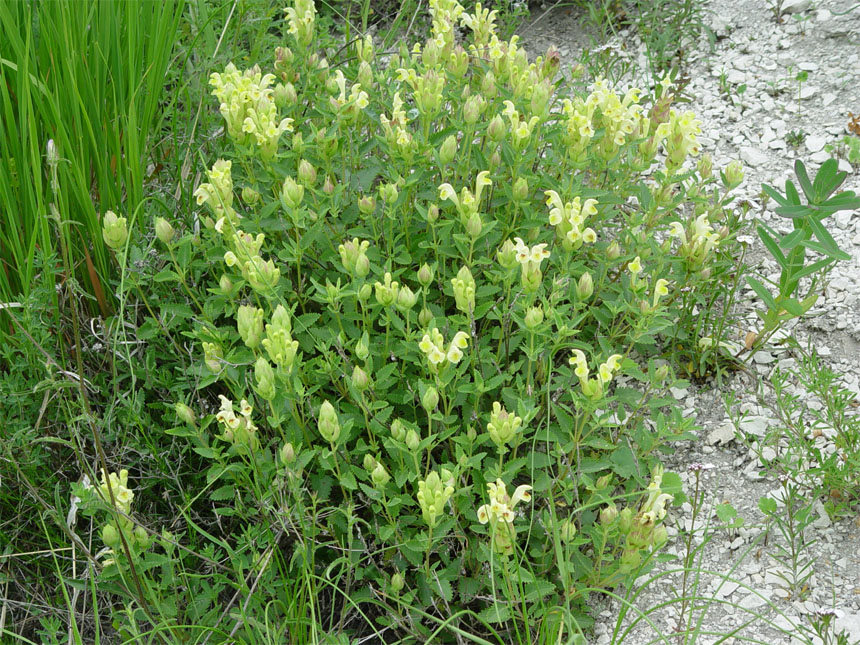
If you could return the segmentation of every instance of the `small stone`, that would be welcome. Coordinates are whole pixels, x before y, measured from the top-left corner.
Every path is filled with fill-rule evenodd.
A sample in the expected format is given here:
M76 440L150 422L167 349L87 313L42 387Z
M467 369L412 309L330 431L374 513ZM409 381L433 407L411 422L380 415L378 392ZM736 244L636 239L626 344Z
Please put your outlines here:
M763 465L771 462L776 459L777 453L773 448L768 446L762 449L761 460Z
M784 150L788 147L784 139L775 139L769 142L768 147L773 150Z
M811 135L806 137L804 143L808 151L814 153L822 150L828 141L824 136Z
M759 364L769 364L774 362L775 358L771 353L766 351L761 350L756 352L753 356L754 361Z
M764 594L759 595L755 593L751 593L743 598L738 604L741 607L745 609L751 609L763 606L763 605L767 604L767 599L761 596L766 595Z
M844 210L842 211L838 211L834 213L833 218L837 227L844 230L848 229L855 214L855 211Z
M725 581L719 588L717 592L717 596L721 598L726 598L739 588L739 584L729 581ZM737 538L740 539L742 542L742 538Z
M768 155L756 148L745 146L740 149L740 159L752 167L757 167L765 164L769 159Z
M839 159L838 164L838 168L840 171L844 171L850 174L854 172L852 165L848 161L844 159Z
M817 94L817 88L813 87L803 87L798 94L798 98L801 100L807 100L813 97Z
M830 154L823 150L810 155L810 160L814 163L818 164L822 164L830 158Z
M838 633L842 631L847 633L849 642L860 640L860 613L846 613L835 620L835 632Z
M671 394L677 400L681 400L685 398L688 394L688 390L679 388L670 387L669 389Z
M833 93L825 93L822 97L822 103L824 107L826 107L833 103L837 99L837 95Z
M708 434L707 439L708 444L713 445L717 444L722 445L729 443L735 439L735 429L732 423L725 423Z
M809 9L812 3L811 0L784 0L781 7L781 14L791 14L800 13Z
M761 416L751 416L744 419L740 422L740 429L744 432L760 437L764 437L766 435L769 424L767 417Z

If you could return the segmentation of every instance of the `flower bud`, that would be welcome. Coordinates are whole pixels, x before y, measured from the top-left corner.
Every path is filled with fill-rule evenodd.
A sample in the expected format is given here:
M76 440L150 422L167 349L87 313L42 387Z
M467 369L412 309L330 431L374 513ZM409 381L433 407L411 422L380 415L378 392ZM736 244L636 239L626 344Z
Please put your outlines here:
M417 278L420 284L424 287L428 287L431 283L433 279L433 271L425 262L417 272Z
M370 378L366 372L360 367L356 365L353 370L352 377L352 381L353 387L360 392L362 392L370 386Z
M369 274L370 268L370 263L368 258L362 251L357 257L355 263L355 273L356 277L360 278L364 278Z
M232 282L229 277L224 273L219 280L219 289L222 295L229 297L232 293L234 286Z
M322 188L323 192L327 195L331 195L334 191L335 186L331 177L326 175Z
M668 378L669 374L669 368L667 364L661 364L655 372L655 379L658 383L662 383Z
M394 203L397 201L399 194L396 183L386 183L379 186L379 193L380 197L384 203L389 205Z
M372 288L369 283L365 283L360 287L358 294L358 298L360 302L367 302L372 294Z
M709 153L705 153L699 160L697 165L699 174L702 180L707 180L712 176L713 164L713 159Z
M496 93L495 77L493 73L488 71L488 72L484 74L481 84L481 93L484 98L489 101L495 97Z
M489 165L491 170L497 169L501 164L501 156L498 148L491 156L489 160Z
M615 260L619 258L621 254L621 250L619 245L617 241L613 241L608 248L606 253L609 260Z
M476 240L481 234L483 227L482 219L479 213L475 212L469 216L465 226L466 231L472 240Z
M742 162L735 160L729 163L722 175L723 184L728 190L732 190L741 184L744 178L744 172Z
M532 331L538 327L544 320L544 315L543 310L539 307L531 307L526 313L524 322L527 329Z
M103 217L102 226L103 239L106 245L115 250L122 249L128 238L128 232L126 224L126 218L117 216L113 211L108 210Z
M212 373L217 374L221 372L221 361L223 357L223 353L220 347L214 343L204 342L202 344L204 352L204 362L206 366Z
M119 533L113 524L107 524L102 530L101 535L103 543L112 549L116 550L120 548L121 541Z
M196 426L196 416L193 410L185 404L181 402L176 402L174 405L174 409L178 418L185 423L191 426Z
M260 356L255 363L255 379L256 385L255 389L262 399L268 401L272 401L275 397L275 375L272 367L264 357Z
M467 125L473 125L477 122L486 106L486 102L482 96L478 94L476 94L467 99L464 106L464 120Z
M467 437L470 442L474 442L477 437L477 431L474 426L470 425L467 429Z
M641 563L641 557L638 550L630 549L626 549L623 553L620 560L620 567L622 571L631 571L637 568Z
M156 236L162 243L166 245L170 243L175 235L175 230L168 221L163 218L157 217L155 223L155 230Z
M263 335L263 310L253 306L243 305L239 307L236 315L238 332L246 346L250 349L254 349L260 345Z
M658 549L662 547L668 540L668 534L667 530L665 526L661 524L654 529L652 535L652 545L654 549Z
M287 177L284 181L281 193L281 201L285 208L295 210L301 205L304 193L304 187L296 182L292 177Z
M516 180L513 185L512 192L514 201L520 202L525 201L529 193L529 187L526 179L521 177Z
M593 293L593 279L590 273L586 271L579 279L576 286L576 293L579 300L584 301L588 299Z
M252 206L258 204L261 200L261 196L259 192L252 188L248 186L242 188L241 195L242 199L247 205Z
M439 401L439 396L435 387L429 386L426 390L422 398L422 406L428 413L435 410Z
M299 163L297 173L300 183L306 188L311 188L316 184L317 176L316 170L314 168L308 161L303 159Z
M282 465L287 466L294 462L296 458L295 450L292 444L288 442L280 449L279 454L280 461Z
M291 145L291 149L297 156L301 156L303 154L304 148L303 136L301 132L296 132L292 137L290 144Z
M429 309L425 307L421 311L418 318L420 326L425 328L429 326L434 317L432 313Z
M372 87L373 81L373 74L372 69L369 63L365 61L361 61L359 65L357 76L358 83L364 88L369 89Z
M358 342L355 347L355 353L357 358L362 361L366 361L369 355L369 336L366 331Z
M290 83L283 84L279 83L274 87L272 96L277 107L282 110L287 108L295 104L297 100L297 95L294 86Z
M340 435L340 426L336 411L330 402L326 400L322 404L319 412L318 425L318 429L322 437L331 444L335 444Z
M365 195L359 199L358 204L360 212L364 215L370 215L374 212L376 205L375 199L371 196Z
M454 159L457 152L457 138L453 135L449 135L444 141L440 149L439 154L440 161L442 165L449 165Z
M497 251L497 259L500 265L505 269L510 270L514 268L518 265L516 248L509 238L502 245Z
M374 485L379 488L383 488L390 480L390 476L389 474L382 464L377 462L375 467L371 473L371 479Z
M391 577L390 586L392 591L395 595L399 595L404 586L404 581L403 577L400 573L396 573Z
M433 224L438 220L439 214L439 207L435 204L431 204L427 210L427 219L428 223Z
M619 529L623 535L629 533L632 528L633 514L630 508L625 508L621 510L618 516L619 520Z
M412 309L412 307L417 303L417 296L408 286L402 285L401 286L397 297L396 306L401 312L405 313Z
M406 429L402 421L398 418L393 421L390 429L392 438L397 441L404 441L406 436Z
M568 543L572 541L575 536L577 531L576 524L573 518L568 518L562 523L561 528L560 535L563 540Z
M618 516L618 512L616 506L613 504L601 510L599 517L600 523L604 526L609 526Z
M487 129L487 134L492 141L497 143L503 140L506 134L506 128L501 115L496 115L490 122Z
M364 469L370 474L376 466L378 462L370 453L364 455L362 464Z
M420 443L420 439L417 433L411 428L406 434L405 443L408 449L413 452L417 451L419 447Z

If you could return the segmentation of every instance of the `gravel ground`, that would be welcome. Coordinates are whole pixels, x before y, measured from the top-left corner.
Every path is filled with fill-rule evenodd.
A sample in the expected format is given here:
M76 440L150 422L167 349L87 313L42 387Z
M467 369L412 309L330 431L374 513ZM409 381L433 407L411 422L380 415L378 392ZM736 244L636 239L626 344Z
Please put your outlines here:
M696 545L709 535L697 558L698 565L705 572L698 581L699 608L685 612L696 621L701 618L700 637L685 642L758 642L772 644L822 643L797 627L808 626L818 612L833 611L833 624L847 635L847 643L860 643L860 517L855 513L834 523L828 517L820 500L813 507L814 518L805 538L814 541L803 557L811 558L815 572L802 596L789 593L773 557L784 543L773 529L765 541L764 517L757 506L764 495L780 499L782 487L775 476L762 471L764 460L780 456L787 443L767 402L767 386L740 372L718 387L712 383L673 393L702 428L702 441L682 446L666 465L694 484L693 463L707 467L700 473L705 505L696 527ZM738 195L754 204L749 216L765 221L780 232L789 232L790 222L763 208L759 198L762 182L781 188L800 157L812 174L830 155L823 149L847 133L849 113L860 114L860 7L844 15L855 3L847 0L784 0L783 7L791 12L778 23L765 0L711 0L706 20L717 36L713 52L704 38L697 51L690 53L687 92L692 97L691 107L703 122L702 148L712 154L718 168L739 157L745 163L746 177ZM802 347L815 347L824 364L841 376L840 384L860 398L860 211L842 211L824 221L840 248L852 256L832 271L822 298L805 319L790 328ZM574 63L582 47L590 46L575 9L532 7L532 22L521 28L523 42L535 56L555 44L566 63ZM633 605L646 612L661 634L671 634L678 623L678 604L660 607L677 596L683 580L674 574L646 586ZM646 624L639 624L624 638L613 634L616 624L629 624L629 618L619 621L621 604L602 598L594 643L684 642L668 636L665 640ZM792 374L798 359L790 350L775 346L754 355L750 369L768 383L776 367ZM741 344L747 331L757 329L752 290L742 291L736 341ZM745 527L731 530L716 529L715 505L729 500L745 521ZM755 235L749 237L751 253L760 274L776 278L777 270ZM630 34L621 33L615 44L646 69L643 49ZM843 188L860 192L860 167L853 168L844 159L839 166L850 174ZM692 523L690 505L671 510L673 524L689 530ZM737 433L724 404L727 393L734 397L732 416L746 414ZM826 452L834 449L831 432L820 433L815 442ZM811 409L821 404L799 386L794 390ZM667 552L684 556L681 540L671 540ZM678 562L660 564L651 575L679 566ZM807 135L798 147L790 133L802 130ZM724 641L719 637L753 621L742 631ZM799 87L794 77L805 70L809 78Z

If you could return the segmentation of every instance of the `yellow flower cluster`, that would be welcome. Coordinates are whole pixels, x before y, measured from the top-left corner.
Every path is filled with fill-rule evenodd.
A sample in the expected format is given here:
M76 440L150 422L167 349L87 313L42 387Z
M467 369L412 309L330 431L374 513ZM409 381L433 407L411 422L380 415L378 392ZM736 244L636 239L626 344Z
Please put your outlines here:
M558 193L554 190L549 190L544 193L547 198L546 204L550 207L549 221L550 225L555 226L556 235L563 248L567 251L578 249L584 243L594 243L596 239L596 233L591 227L584 227L586 218L597 214L597 200L590 198L583 202L579 196L575 197L572 202L563 203Z
M291 322L289 312L279 303L272 317L272 323L266 325L266 338L262 339L262 344L273 363L278 366L288 371L293 368L298 350L298 342L291 337Z
M528 293L533 293L537 291L542 281L541 262L550 257L550 253L546 248L547 244L543 243L535 245L530 248L521 238L517 237L514 240L514 248L516 260L521 266L521 279L524 290Z
M663 142L667 160L666 165L671 171L680 167L689 155L696 156L700 153L700 146L697 140L697 135L701 134L701 121L695 118L695 112L687 111L681 113L672 108L669 116L669 120L658 125L655 132L656 139Z
M232 226L236 226L241 216L233 209L233 183L231 173L232 162L228 160L218 159L207 172L209 182L200 184L194 193L198 205L206 204L210 209L216 218L215 228L219 233L223 233L223 224L228 221Z
M397 80L408 84L413 89L413 98L418 111L426 117L433 117L440 109L442 104L445 81L445 76L434 68L430 67L420 76L414 68L398 68L397 73Z
M666 528L657 523L666 517L666 506L672 498L671 494L663 493L661 489L663 470L663 466L657 466L652 473L652 480L649 484L647 491L647 498L636 515L627 507L618 515L620 531L626 535L625 548L621 558L622 570L630 570L638 566L641 561L640 551L644 549L658 548L666 542L668 537Z
M563 100L563 113L567 116L565 141L574 160L578 161L584 158L586 148L589 146L597 131L603 131L598 152L608 159L615 155L619 146L641 135L642 122L647 120L643 115L643 108L638 103L641 92L638 88L631 88L621 98L605 79L598 79L590 88L591 92L586 99L577 98Z
M361 110L365 109L369 104L369 100L367 92L363 90L360 83L352 84L347 96L346 78L341 70L336 70L334 79L339 92L338 97L330 97L330 101L331 105L336 112L347 121L351 121L355 119Z
M533 116L527 121L521 117L519 113L515 108L513 102L509 100L504 101L505 108L502 113L509 120L512 137L512 144L515 150L519 151L525 148L534 129L541 119L537 116Z
M210 85L214 86L213 92L220 102L220 111L226 122L229 136L241 145L256 144L263 159L269 161L275 156L280 135L285 131L292 131L292 119L287 118L279 120L271 86L276 77L271 74L262 75L258 66L242 73L230 62L223 73L213 73L210 77Z
M395 92L393 99L392 115L389 119L384 113L380 114L380 122L385 133L385 138L391 150L397 153L405 160L411 161L418 146L411 133L406 127L408 121L406 113L403 109L403 103L399 92Z
M109 504L111 504L111 491L116 504L116 508L126 514L130 513L130 507L134 497L134 493L128 488L128 471L124 469L118 473L110 473L106 479L104 471L102 472L101 483L97 490L101 498Z
M460 19L462 25L468 27L472 32L475 45L479 47L488 43L491 36L495 36L495 22L498 12L494 10L485 9L479 1L475 5L473 14L463 13Z
M290 7L285 9L286 16L289 23L288 32L295 37L298 44L303 47L307 47L313 39L314 27L316 13L314 0L295 0L294 7Z
M508 496L505 483L502 479L497 479L495 483L487 483L487 490L490 502L479 507L477 511L478 521L482 524L492 523L494 547L498 553L505 555L513 554L513 539L516 533L512 525L516 516L514 510L520 501L530 502L532 486L528 485L522 485L517 488L512 496Z
M587 360L583 352L578 349L573 349L569 363L575 366L574 372L578 378L584 394L588 397L596 400L602 398L604 391L604 386L608 384L612 380L614 373L620 369L620 361L623 357L619 354L612 355L603 363L599 367L597 377L593 378L589 378L590 371L588 365Z
M461 331L457 332L446 350L444 338L438 329L434 328L425 334L419 344L419 348L427 356L431 371L435 373L440 367L444 367L446 363L457 364L463 357L463 350L468 347L468 333Z
M431 471L425 479L418 482L418 488L417 499L422 512L423 519L431 529L436 525L438 518L444 513L444 508L454 491L453 486L442 479L436 471Z
M240 404L239 417L235 413L232 401L224 396L218 395L221 402L221 409L216 415L216 419L224 428L221 438L242 450L255 450L260 446L256 434L257 428L251 418L254 408L243 398Z
M472 226L480 208L484 188L492 186L492 181L489 177L489 171L480 171L476 177L474 194L466 187L461 188L459 197L450 183L444 183L439 186L439 199L453 202L459 214L461 224L468 230ZM477 224L480 229L480 217Z
M261 293L265 293L272 290L277 284L281 273L272 260L264 260L259 254L265 236L261 233L256 236L237 230L235 235L227 236L228 243L234 248L225 253L224 260L228 267L238 267L243 277L254 290Z
M671 223L669 235L680 240L679 254L686 258L694 265L700 265L704 263L711 251L719 245L720 235L714 231L713 227L709 221L707 214L700 214L690 227L689 238L683 224L677 221Z

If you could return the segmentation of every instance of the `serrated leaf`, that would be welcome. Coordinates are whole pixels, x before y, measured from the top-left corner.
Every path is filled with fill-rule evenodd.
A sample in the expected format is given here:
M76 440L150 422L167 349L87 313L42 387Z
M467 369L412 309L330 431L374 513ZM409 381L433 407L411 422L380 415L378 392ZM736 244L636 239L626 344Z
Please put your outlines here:
M613 470L620 476L624 478L632 477L637 471L637 461L636 457L630 448L626 445L621 445L614 450L610 457L613 466Z
M478 615L479 619L489 624L502 623L508 621L510 618L510 612L507 606L498 602L481 611Z

